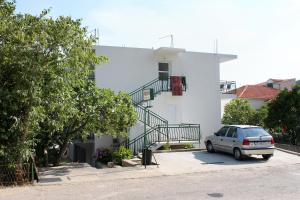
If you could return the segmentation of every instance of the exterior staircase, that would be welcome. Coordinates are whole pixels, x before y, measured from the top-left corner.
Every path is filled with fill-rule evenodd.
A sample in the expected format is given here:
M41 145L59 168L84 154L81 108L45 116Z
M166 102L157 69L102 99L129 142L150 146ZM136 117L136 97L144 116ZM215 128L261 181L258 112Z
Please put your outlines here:
M167 119L164 118L150 110L147 106L144 106L144 91L147 89L152 89L155 97L163 92L167 92L171 91L170 76L168 79L164 80L155 79L130 93L132 100L135 109L138 114L138 121L144 125L144 131L139 135L132 139L128 139L122 144L131 149L136 156L140 152L145 148L151 149L151 147L162 146L158 144L171 143L175 142L179 143L183 141L196 142L200 142L200 124L169 124ZM186 91L185 83L182 87L183 91Z

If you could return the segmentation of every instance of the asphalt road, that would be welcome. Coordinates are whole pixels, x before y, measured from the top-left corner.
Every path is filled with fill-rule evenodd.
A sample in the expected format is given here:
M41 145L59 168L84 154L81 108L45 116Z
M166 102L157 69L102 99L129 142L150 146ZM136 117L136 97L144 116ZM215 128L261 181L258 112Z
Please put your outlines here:
M65 200L70 199L74 200L81 199L117 199L119 200L126 199L130 200L151 199L157 200L162 199L226 199L249 199L253 200L258 199L270 199L274 200L279 199L300 200L300 164L289 164L291 165L280 166L253 168L236 169L221 171L195 172L176 175L169 175L152 177L121 179L119 180L105 181L98 180L85 183L76 183L60 185L54 185L12 188L0 190L0 200L35 200L54 199Z

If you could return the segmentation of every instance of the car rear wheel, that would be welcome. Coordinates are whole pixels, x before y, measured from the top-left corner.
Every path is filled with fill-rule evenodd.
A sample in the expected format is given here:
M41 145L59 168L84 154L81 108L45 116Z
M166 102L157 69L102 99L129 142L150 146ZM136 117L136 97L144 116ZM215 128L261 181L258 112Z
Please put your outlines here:
M215 151L211 142L209 140L206 144L206 146L207 152L211 153L215 152Z
M274 155L270 154L265 154L261 156L264 158L262 159L267 160L269 159Z
M234 151L234 158L237 160L241 160L242 159L242 155L240 150L237 148L235 148Z

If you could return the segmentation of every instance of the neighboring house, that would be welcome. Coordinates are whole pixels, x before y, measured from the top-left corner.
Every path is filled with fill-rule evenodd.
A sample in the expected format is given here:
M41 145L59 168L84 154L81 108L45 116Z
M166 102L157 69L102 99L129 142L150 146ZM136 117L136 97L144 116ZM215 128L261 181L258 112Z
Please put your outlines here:
M247 99L252 107L256 109L257 109L263 106L265 103L266 102L273 99L279 94L280 90L265 86L266 85L246 85L236 89L236 94L237 98L240 98Z
M221 103L222 106L221 111L222 111L221 116L223 116L224 112L224 108L226 104L230 102L232 99L239 98L247 99L252 107L256 109L261 108L265 103L265 102L269 101L273 99L278 95L280 91L286 89L290 90L294 87L296 83L296 79L269 79L265 82L259 83L260 84L250 85L245 85L236 89L237 90L231 90L222 94Z
M296 83L298 85L300 85L300 80L297 80Z
M270 79L265 82L258 84L256 85L261 85L276 89L282 90L286 89L291 90L296 84L296 79L294 78L292 79Z
M238 58L234 55L218 54L212 53L190 52L184 49L163 47L156 49L134 48L106 46L95 46L96 54L107 56L109 61L100 65L95 67L95 80L98 87L105 88L109 88L116 92L123 91L130 93L136 110L139 116L139 120L137 124L129 130L129 140L125 144L136 153L140 151L144 144L144 133L147 137L147 144L163 144L168 139L172 142L176 143L184 141L195 142L200 142L199 134L201 130L201 146L204 147L203 138L218 130L221 126L220 73L219 64L231 60ZM88 148L95 152L97 148L110 147L117 143L117 139L107 136L92 139ZM76 144L72 146L74 151ZM78 154L78 152L73 152L73 154Z

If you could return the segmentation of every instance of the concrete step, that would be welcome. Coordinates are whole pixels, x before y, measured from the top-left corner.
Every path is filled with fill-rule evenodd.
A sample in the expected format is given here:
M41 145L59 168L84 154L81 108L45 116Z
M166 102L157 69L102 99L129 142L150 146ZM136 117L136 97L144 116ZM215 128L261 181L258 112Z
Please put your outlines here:
M123 159L122 162L122 166L125 167L133 167L139 164L137 164L137 163L131 160Z

